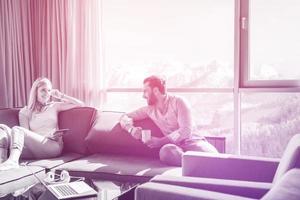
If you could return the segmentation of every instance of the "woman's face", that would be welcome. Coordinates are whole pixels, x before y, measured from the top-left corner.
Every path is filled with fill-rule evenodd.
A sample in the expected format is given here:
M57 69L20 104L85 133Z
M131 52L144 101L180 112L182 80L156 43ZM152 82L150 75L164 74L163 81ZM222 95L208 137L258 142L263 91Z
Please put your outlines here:
M45 84L41 85L39 88L38 86L37 95L37 101L42 104L45 105L49 100L51 95L50 94L52 88L48 84Z

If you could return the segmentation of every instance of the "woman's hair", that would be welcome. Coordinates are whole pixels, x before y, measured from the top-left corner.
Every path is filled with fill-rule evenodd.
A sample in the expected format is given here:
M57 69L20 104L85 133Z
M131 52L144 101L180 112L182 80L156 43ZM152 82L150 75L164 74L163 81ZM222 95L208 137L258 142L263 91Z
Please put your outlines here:
M48 86L52 87L52 84L49 79L42 77L37 79L33 82L33 83L31 88L28 102L28 106L27 106L28 108L31 112L35 110L36 109L37 101L37 94L38 88L44 85L50 85Z

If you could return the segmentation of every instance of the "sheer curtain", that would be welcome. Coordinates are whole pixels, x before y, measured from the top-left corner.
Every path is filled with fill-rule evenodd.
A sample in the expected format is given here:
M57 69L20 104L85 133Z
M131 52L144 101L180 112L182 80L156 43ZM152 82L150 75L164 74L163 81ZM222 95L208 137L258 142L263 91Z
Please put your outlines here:
M1 17L0 47L1 97L1 107L7 107L22 106L26 103L28 94L32 81L41 75L49 78L53 82L53 86L68 94L76 97L84 101L88 105L95 106L99 106L101 102L100 91L102 87L102 82L100 77L102 68L101 31L101 1L97 0L82 1L80 0L29 0L25 1L20 0L0 1ZM11 34L7 30L11 30L15 35Z

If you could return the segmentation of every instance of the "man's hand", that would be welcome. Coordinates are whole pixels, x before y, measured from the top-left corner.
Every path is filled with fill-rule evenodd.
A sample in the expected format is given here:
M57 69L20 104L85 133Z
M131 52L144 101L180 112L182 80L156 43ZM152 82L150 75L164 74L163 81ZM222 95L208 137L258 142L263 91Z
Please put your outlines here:
M131 131L130 132L131 135L136 139L141 139L142 135L142 128L140 127L132 127Z
M163 142L162 138L154 137L152 136L150 140L148 140L145 144L151 148L161 148L159 147L163 146Z

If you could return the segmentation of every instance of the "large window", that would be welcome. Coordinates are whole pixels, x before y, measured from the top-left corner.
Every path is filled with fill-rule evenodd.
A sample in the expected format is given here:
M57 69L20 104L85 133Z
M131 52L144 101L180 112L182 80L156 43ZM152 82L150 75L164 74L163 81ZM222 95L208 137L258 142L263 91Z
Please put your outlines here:
M165 77L168 81L168 87L177 88L224 88L233 87L234 57L234 0L228 0L155 0L151 1L147 0L103 0L103 28L105 52L105 64L108 77L107 78L107 88L140 88L143 80L146 76L154 74L159 74Z
M251 155L255 155L271 157L281 157L284 150L290 138L295 134L300 132L300 94L290 93L257 93L242 93L242 110L241 115L242 127L241 150L241 154Z
M178 93L170 92L170 94L180 96L185 98L189 103L191 108L193 119L194 124L193 128L193 132L201 135L218 136L226 136L226 153L235 153L234 145L233 130L234 132L233 123L233 93ZM105 110L115 110L129 112L137 108L138 107L143 106L147 103L142 97L142 92L111 92L107 94L107 99L109 99L103 108Z
M244 64L244 86L257 87L299 87L300 85L300 29L299 23L300 17L300 1L296 0L248 0L246 1L241 1L246 10L242 14L242 37L244 41L242 48L244 54L243 58Z
M263 0L265 1L257 0L251 0L249 9L250 11L249 17L250 37L250 80L296 80L300 78L300 27L299 23L300 17L300 0Z
M296 0L157 0L102 0L102 24L104 71L102 78L104 84L102 109L123 111L127 112L146 104L142 97L142 82L145 77L154 74L161 75L167 79L167 85L170 93L185 97L191 104L195 125L193 130L205 135L213 135L226 136L226 152L275 157L280 157L289 138L299 131L295 125L298 111L300 86L300 29L299 23L300 19L300 1Z

